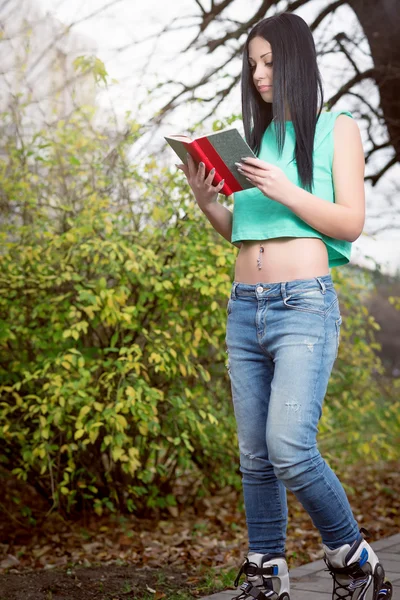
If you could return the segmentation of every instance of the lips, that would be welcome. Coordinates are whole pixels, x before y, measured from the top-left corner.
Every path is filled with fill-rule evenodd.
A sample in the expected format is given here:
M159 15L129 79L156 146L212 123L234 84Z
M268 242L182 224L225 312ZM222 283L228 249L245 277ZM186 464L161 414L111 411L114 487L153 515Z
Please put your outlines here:
M265 91L269 89L269 88L273 86L268 85L265 85L263 86L258 86L258 90L261 91Z

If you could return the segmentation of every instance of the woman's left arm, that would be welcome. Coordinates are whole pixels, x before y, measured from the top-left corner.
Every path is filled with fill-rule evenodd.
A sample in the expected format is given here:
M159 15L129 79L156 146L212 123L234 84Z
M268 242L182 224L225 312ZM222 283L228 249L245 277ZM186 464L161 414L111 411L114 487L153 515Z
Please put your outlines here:
M281 169L275 166L257 159L249 158L242 162L242 173L252 182L267 196L285 205L304 221L318 231L333 238L353 242L361 235L365 220L365 195L364 182L365 160L359 127L355 120L346 115L339 115L336 119L334 127L334 154L332 172L335 197L334 203L322 199L299 187L289 180Z

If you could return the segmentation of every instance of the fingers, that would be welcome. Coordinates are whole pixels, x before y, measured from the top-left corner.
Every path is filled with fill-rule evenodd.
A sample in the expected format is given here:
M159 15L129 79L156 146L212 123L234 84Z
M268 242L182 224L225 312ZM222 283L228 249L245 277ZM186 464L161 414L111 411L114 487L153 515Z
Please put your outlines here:
M215 174L215 168L212 168L209 173L206 179L205 178L205 183L209 185L211 185L213 181Z
M184 164L175 164L176 167L180 170L188 177L188 167Z
M216 192L220 192L224 185L225 181L223 178L217 185L212 187L212 189Z
M205 164L202 162L200 162L197 171L197 179L199 184L203 184L204 183L205 175Z
M189 153L187 155L187 163L189 175L191 178L195 176L197 171L195 163L193 159Z
M224 179L215 186L212 185L216 172L215 168L211 169L206 177L206 168L204 163L201 161L197 167L195 160L188 154L187 157L187 165L181 164L175 164L176 167L184 172L188 180L189 185L192 187L193 191L202 193L207 192L211 192L218 193L224 187Z

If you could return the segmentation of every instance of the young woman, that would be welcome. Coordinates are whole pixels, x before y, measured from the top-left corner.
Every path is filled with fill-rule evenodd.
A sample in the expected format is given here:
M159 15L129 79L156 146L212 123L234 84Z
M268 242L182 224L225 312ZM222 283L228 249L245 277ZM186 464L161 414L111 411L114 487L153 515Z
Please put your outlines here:
M233 402L237 425L240 459L249 543L249 550L235 582L236 587L242 572L247 576L237 600L249 598L286 600L290 598L289 577L285 554L287 511L286 489L291 490L307 511L322 537L325 561L333 578L333 598L376 600L391 598L392 585L385 581L384 569L363 535L369 533L358 526L341 483L319 452L316 439L324 398L339 345L341 318L338 298L329 269L349 262L352 244L362 232L365 216L364 179L364 157L360 131L349 111L322 112L323 94L312 33L304 20L296 14L282 13L260 21L250 32L244 48L242 75L242 112L246 139L258 158L243 158L237 167L254 184L253 188L235 194L233 213L217 201L221 185L213 186L213 171L206 176L204 164L196 165L188 156L188 165L177 165L185 174L199 206L219 234L240 248L227 309L226 341Z

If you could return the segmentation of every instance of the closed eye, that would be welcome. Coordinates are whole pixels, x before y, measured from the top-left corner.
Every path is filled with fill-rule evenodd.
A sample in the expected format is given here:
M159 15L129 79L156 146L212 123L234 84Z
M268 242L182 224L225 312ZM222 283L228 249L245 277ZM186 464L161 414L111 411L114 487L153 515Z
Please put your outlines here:
M272 61L271 63L264 63L264 66L270 67L274 66L273 65ZM254 70L255 66L255 65L248 64L250 65L248 65L250 69L250 70Z

